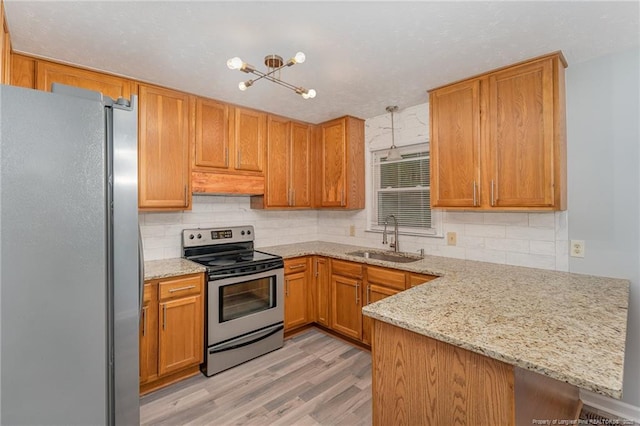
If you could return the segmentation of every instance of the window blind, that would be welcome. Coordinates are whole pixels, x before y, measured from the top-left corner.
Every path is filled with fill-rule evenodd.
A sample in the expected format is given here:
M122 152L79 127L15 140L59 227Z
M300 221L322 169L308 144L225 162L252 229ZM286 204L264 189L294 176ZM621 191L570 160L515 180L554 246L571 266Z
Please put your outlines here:
M402 158L401 160L391 161L386 160L388 149L373 152L373 169L374 213L372 217L372 225L383 226L386 216L393 214L397 219L400 227L417 230L424 230L432 228L432 219L430 205L430 194L429 159L428 144L421 144L398 148Z

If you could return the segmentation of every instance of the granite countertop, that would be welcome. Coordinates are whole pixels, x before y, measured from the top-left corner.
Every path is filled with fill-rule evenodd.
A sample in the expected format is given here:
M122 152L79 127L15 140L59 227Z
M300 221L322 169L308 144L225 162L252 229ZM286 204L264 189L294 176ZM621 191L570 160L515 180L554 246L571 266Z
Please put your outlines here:
M427 274L439 275L440 278L363 307L365 315L487 356L610 397L621 398L629 290L629 280L592 276L432 256L410 263L394 263L348 255L351 251L370 248L323 242L310 242L259 248L261 250L288 258L309 255L319 255Z
M168 259L146 261L144 263L144 277L145 281L148 280L164 278L197 273L202 273L206 271L205 267L201 265L182 258L174 258Z

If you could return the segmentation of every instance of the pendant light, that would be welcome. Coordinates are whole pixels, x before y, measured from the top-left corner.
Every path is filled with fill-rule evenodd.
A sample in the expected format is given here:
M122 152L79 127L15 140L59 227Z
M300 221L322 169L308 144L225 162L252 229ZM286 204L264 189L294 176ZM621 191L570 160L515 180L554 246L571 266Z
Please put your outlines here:
M395 145L394 126L394 112L398 112L398 106L387 106L385 110L391 114L391 128L392 144L388 152L386 159L388 161L394 161L401 160L402 157L398 149Z

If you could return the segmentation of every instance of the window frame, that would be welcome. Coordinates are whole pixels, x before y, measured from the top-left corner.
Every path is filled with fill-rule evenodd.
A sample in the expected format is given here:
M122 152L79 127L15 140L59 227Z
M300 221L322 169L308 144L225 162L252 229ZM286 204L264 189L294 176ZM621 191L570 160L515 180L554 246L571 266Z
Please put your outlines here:
M368 192L370 201L367 207L367 232L382 233L384 229L384 225L377 225L378 199L378 192L376 178L377 177L376 168L379 167L376 163L376 158L385 156L381 155L390 149L388 148L383 149L370 149L369 154L370 164L368 168L369 178L368 180L369 186ZM418 228L403 226L398 227L399 234L406 235L442 238L442 213L438 210L431 209L431 228ZM421 152L427 152L428 159L430 156L429 142L420 142L397 147L401 154L409 154ZM431 185L425 188L431 193Z

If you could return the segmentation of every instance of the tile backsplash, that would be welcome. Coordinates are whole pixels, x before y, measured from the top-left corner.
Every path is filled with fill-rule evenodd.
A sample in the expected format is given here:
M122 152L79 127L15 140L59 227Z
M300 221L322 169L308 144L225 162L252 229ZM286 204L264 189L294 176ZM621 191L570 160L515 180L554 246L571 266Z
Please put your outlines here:
M384 249L381 233L366 232L366 211L266 211L250 209L249 197L231 196L203 196L195 195L193 201L193 210L173 213L143 213L139 214L146 260L181 257L181 231L186 228L229 226L251 224L256 228L256 247L320 240ZM426 254L548 269L568 270L567 212L545 213L503 213L443 212L441 216L443 235L455 231L457 238L456 246L448 246L445 238L400 235L400 250L407 252L416 252L423 248ZM355 236L350 236L349 231L352 224L356 230Z
M237 225L253 225L256 230L256 247L317 240L317 211L270 211L254 210L250 208L250 196L215 196L193 195L192 211L164 213L139 213L139 219L143 240L145 260L154 260L159 259L181 257L181 231L187 228L237 226Z
M256 228L256 247L320 240L384 249L381 233L367 232L367 211L273 211L251 210L249 196L212 196L194 195L192 211L169 213L143 213L139 215L144 244L145 260L181 257L181 230L187 228L242 225L250 224ZM400 251L415 252L424 249L426 254L563 271L568 271L568 236L567 211L543 213L519 213L441 212L434 213L435 220L440 222L441 238L400 235ZM394 121L395 141L398 147L428 140L428 103L399 110ZM365 121L365 167L367 192L370 186L371 156L370 151L387 147L391 144L390 114L383 114ZM456 232L457 245L448 245L443 236L448 232ZM349 236L350 226L355 226L355 236Z

